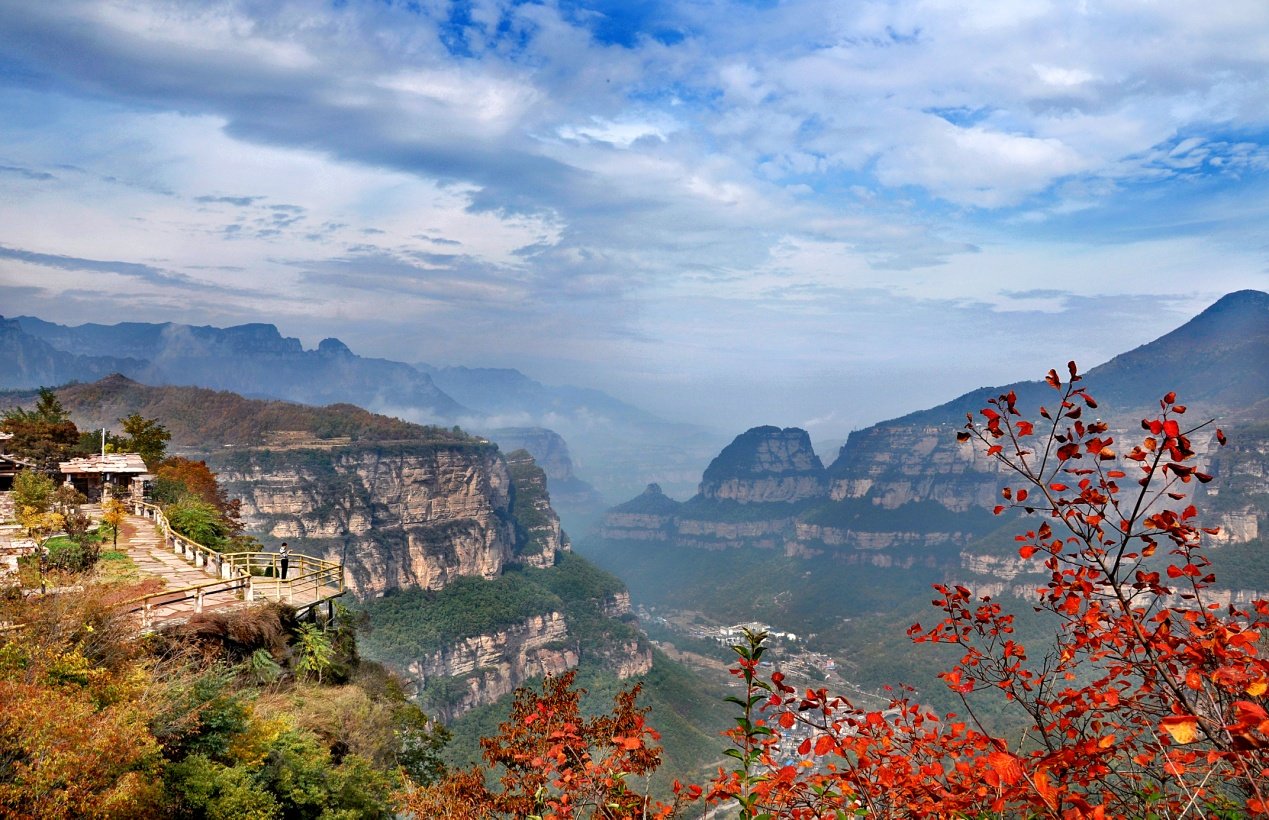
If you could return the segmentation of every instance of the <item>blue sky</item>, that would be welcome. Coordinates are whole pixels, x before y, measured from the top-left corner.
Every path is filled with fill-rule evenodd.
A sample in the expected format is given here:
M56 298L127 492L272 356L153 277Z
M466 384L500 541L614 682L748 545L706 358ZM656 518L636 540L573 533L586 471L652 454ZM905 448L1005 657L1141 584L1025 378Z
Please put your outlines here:
M1035 376L1069 357L1091 366L1177 326L1229 290L1268 287L1269 245L1269 4L1262 2L763 2L193 2L0 0L0 313L66 321L272 322L309 344L337 335L358 352L413 362L517 367L544 381L596 386L669 416L734 430L761 423L807 426L823 437L947 399L969 388Z

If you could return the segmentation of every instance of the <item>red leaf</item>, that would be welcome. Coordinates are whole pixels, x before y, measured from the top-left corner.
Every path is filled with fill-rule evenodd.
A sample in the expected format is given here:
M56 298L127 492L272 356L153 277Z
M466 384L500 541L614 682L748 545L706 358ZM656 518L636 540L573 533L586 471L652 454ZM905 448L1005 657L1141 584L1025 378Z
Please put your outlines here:
M1160 727L1168 733L1176 743L1184 745L1193 742L1197 739L1197 729L1198 723L1197 718L1191 715L1171 715L1161 720Z
M1067 485L1059 483L1050 483L1050 489L1055 492L1063 492L1068 489Z
M1164 396L1163 401L1168 404L1174 403L1176 399L1176 395L1175 391L1170 391Z
M807 738L799 745L798 749L798 753L802 755L806 755L810 752L811 748L811 742L809 738Z
M1016 757L1006 752L996 751L988 755L988 764L998 776L1003 785L1014 785L1022 780L1024 773L1021 761Z
M1061 383L1059 378L1055 369L1050 369L1044 380L1055 389L1061 389Z
M1170 437L1176 437L1180 435L1179 424L1173 419L1168 419L1163 425L1163 430L1164 434Z
M1216 437L1220 445L1223 446L1225 445L1227 440L1225 435L1221 429L1217 427L1216 433Z
M1026 559L1033 557L1038 550L1038 548L1034 546L1024 546L1019 549L1019 554L1021 558Z

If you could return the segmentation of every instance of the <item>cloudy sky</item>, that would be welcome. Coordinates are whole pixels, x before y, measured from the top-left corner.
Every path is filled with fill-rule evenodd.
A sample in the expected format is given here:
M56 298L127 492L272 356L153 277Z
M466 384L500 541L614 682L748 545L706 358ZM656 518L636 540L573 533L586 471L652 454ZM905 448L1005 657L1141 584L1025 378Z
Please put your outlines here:
M361 354L438 364L517 367L542 381L595 386L669 416L734 429L758 423L810 426L821 437L944 400L973 387L1035 376L1070 357L1091 366L1174 328L1229 290L1269 287L1269 6L1264 0L927 2L499 0L181 2L0 0L0 313L63 321L271 322L310 345L336 335Z

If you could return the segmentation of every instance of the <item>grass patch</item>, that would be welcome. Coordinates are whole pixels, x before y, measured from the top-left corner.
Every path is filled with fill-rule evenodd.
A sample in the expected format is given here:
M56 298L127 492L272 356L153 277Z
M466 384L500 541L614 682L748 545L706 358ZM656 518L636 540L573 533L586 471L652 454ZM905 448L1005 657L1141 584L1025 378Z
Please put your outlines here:
M138 567L131 557L124 552L106 549L102 552L96 565L97 579L104 583L117 583L134 582L140 579L141 575Z

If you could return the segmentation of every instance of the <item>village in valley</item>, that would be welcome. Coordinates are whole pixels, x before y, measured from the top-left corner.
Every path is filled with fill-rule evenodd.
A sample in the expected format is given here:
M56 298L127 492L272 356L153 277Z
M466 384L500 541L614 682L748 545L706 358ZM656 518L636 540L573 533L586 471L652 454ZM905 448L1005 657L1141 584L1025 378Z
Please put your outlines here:
M851 692L870 701L885 700L882 696L860 690L845 676L849 666L848 661L814 649L816 634L800 634L758 621L724 624L712 620L701 612L641 606L635 608L641 627L650 640L668 655L698 670L711 672L715 678L729 687L738 686L737 680L726 671L734 664L735 654L731 647L744 643L746 633L766 633L765 653L759 667L783 673L790 684L802 688L828 687Z

